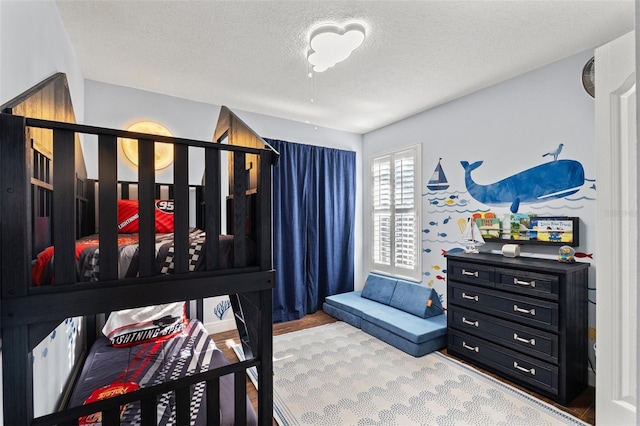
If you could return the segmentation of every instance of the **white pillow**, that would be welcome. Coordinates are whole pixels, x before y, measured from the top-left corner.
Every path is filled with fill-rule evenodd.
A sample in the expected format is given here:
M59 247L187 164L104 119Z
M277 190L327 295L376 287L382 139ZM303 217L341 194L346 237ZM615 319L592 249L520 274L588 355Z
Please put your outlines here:
M184 302L173 303L128 309L112 312L102 330L103 334L109 339L114 347L124 347L146 342L158 341L175 335L183 331L186 323L185 306Z

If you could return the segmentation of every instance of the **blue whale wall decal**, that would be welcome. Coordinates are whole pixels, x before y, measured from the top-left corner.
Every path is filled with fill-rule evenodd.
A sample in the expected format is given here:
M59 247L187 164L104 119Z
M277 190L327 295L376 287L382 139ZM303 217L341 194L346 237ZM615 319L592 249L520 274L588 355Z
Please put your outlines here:
M478 185L471 177L471 172L479 167L484 162L478 161L471 164L466 161L460 161L465 171L465 182L467 190L472 197L482 203L489 205L510 205L511 213L517 213L521 203L532 203L552 199L561 198L576 193L584 183L584 170L580 162L573 160L557 160L528 169L489 185Z

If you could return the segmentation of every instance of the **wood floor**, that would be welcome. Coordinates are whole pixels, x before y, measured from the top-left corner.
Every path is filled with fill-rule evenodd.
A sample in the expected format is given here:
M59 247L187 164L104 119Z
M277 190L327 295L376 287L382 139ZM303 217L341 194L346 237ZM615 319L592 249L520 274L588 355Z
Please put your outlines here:
M520 386L500 378L500 380L505 382L558 408L574 416L591 425L595 425L595 389L590 387L577 397L567 406L562 406L541 395L528 391ZM321 311L312 314L308 315L302 319L284 323L274 324L273 329L274 336L331 323L337 320ZM223 352L227 359L233 362L237 361L236 355L231 348L226 344L229 339L239 342L236 330L211 335L216 344ZM257 410L257 392L247 377L247 393L255 409ZM477 367L474 367L494 377L496 376ZM441 352L448 355L445 348ZM465 362L455 357L451 356L459 361ZM275 420L272 424L276 425Z

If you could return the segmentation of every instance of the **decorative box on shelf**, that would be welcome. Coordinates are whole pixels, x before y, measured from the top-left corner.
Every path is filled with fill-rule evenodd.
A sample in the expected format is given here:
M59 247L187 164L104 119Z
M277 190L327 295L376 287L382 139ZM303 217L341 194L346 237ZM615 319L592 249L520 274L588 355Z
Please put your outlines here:
M448 352L565 405L586 388L588 381L588 300L587 295L589 263L564 263L553 260L520 257L510 258L488 253L466 254L447 254L448 286Z

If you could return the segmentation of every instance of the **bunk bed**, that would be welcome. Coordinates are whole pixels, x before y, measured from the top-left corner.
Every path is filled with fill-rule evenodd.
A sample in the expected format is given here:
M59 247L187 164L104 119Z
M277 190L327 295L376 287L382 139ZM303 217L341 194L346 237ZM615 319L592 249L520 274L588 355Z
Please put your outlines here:
M275 284L271 248L271 169L277 164L278 154L226 107L222 106L212 142L161 136L76 124L65 74L56 74L1 107L0 113L0 270L4 425L76 424L100 412L102 425L131 424L120 408L137 407L135 424L161 424L160 407L168 397L172 402L169 424L250 424L255 418L246 394L246 369L256 367L259 377L257 424L272 424L272 290ZM63 320L79 316L87 318L87 358L69 382L61 410L34 419L31 350ZM113 394L112 398L92 400L86 397L97 382L79 390L98 358L120 358L123 349L139 359L156 350L173 360L170 350L157 348L175 346L182 356L189 344L197 346L196 357L208 353L206 360L184 374L173 375ZM106 315L178 303L187 306L185 316L168 326L175 327L166 339L132 344L121 349L100 334ZM202 329L202 298L229 295L247 361L229 364ZM137 183L117 181L118 138L137 139L139 159ZM174 145L173 181L169 184L155 182L154 141ZM137 192L138 228L134 234L118 234L118 204ZM164 197L172 201L173 229L166 233L156 232L155 203ZM84 135L84 143L97 143L98 180L88 180L80 136ZM198 150L205 160L202 184L188 183L189 150ZM135 268L121 268L120 252L134 253ZM222 196L221 177L228 170L229 195ZM39 281L34 278L34 267L46 251L49 256L40 264ZM222 208L227 210L227 236L222 236ZM76 261L94 261L90 273ZM160 327L167 326L165 317L151 321ZM228 152L228 164L221 164L221 152ZM198 401L193 408L194 393L198 393ZM195 215L195 227L189 220Z

